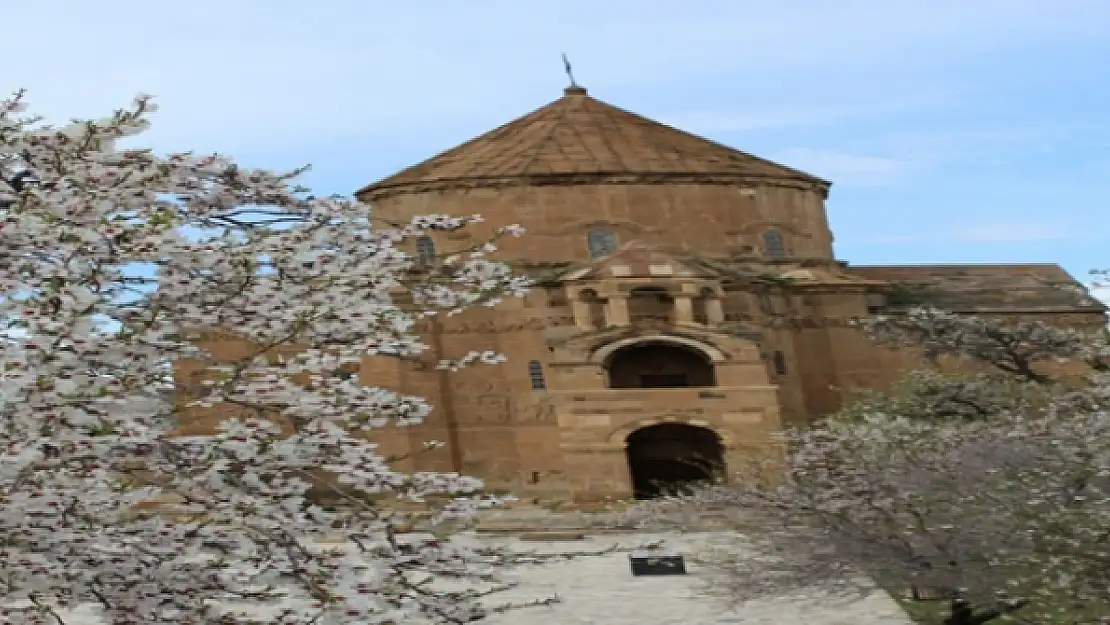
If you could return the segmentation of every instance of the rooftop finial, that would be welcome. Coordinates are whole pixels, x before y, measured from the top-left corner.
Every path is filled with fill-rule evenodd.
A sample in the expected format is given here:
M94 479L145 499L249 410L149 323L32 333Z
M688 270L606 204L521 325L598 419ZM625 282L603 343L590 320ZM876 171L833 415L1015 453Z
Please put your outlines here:
M565 70L570 82L570 87L578 87L573 75L572 71L572 67L566 54L562 53L562 58Z
M586 89L578 85L574 78L571 65L565 53L562 56L565 71L570 81L570 85L564 89L564 94L569 96L574 95L582 96L587 94Z

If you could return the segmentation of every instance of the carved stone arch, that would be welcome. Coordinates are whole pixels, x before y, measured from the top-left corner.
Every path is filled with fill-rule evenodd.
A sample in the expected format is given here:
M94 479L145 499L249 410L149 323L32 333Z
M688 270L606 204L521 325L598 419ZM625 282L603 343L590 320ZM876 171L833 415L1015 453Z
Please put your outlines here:
M726 360L733 360L737 354L734 349L727 349L723 348L716 342L712 336L701 332L693 331L689 328L684 328L677 330L673 330L669 332L668 336L689 340L712 348L723 354Z
M623 348L643 343L658 342L686 347L697 351L701 353L714 363L724 362L729 359L723 351L705 342L685 337L666 334L649 334L619 339L605 344L593 350L590 357L590 361L597 364L604 364L608 358Z
M610 433L606 439L606 445L615 448L623 448L629 436L638 430L657 425L669 423L675 423L705 429L713 432L720 440L722 445L727 448L735 447L737 443L736 437L727 430L715 428L707 421L695 417L675 416L664 416L641 419L617 428Z

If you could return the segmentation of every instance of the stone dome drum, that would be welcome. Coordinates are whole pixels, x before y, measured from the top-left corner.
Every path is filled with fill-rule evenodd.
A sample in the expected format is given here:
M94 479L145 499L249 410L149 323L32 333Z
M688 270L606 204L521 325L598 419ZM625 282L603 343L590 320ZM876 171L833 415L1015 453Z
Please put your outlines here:
M402 222L420 214L441 213L460 215L482 214L490 228L519 223L528 230L527 242L506 242L502 254L542 262L571 262L589 259L587 236L602 227L620 244L636 239L653 245L699 249L705 256L724 257L758 245L761 233L770 227L782 232L793 255L832 259L831 239L823 207L830 183L818 177L662 124L591 97L583 87L568 87L562 97L522 117L359 190L356 196L373 205L377 216Z

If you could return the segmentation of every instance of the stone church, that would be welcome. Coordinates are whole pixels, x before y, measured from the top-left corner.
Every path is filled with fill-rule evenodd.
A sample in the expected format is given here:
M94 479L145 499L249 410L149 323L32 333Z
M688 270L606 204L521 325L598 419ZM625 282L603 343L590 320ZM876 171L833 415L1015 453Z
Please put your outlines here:
M491 489L510 491L524 499L591 501L651 496L662 485L719 473L768 448L770 432L835 410L845 389L882 386L921 362L913 352L874 346L850 325L853 319L925 303L955 312L1044 320L1081 328L1105 325L1104 308L1057 265L855 266L836 258L825 206L831 182L636 115L590 96L584 88L572 86L557 100L485 134L357 191L358 198L374 206L376 218L402 221L428 213L481 214L486 222L458 233L438 233L416 240L411 251L429 272L440 258L487 236L498 226L521 224L526 236L502 241L497 256L537 280L529 296L417 326L430 349L422 361L366 357L358 373L361 381L428 398L436 409L421 427L384 429L376 434L387 452L414 455L398 461L407 469L455 471L484 478ZM448 372L437 370L433 363L472 351L494 350L507 355L507 363ZM415 453L430 438L447 443L438 451Z

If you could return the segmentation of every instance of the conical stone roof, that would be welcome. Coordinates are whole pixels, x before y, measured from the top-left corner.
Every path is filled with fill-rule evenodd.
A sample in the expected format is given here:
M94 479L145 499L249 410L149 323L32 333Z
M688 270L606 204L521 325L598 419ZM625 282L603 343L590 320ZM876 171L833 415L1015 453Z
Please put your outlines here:
M700 182L737 183L771 179L829 186L827 181L637 115L589 96L585 88L574 86L566 89L562 98L467 142L361 189L357 194L366 201L399 194L457 188L497 187L512 184L584 184L602 182Z

